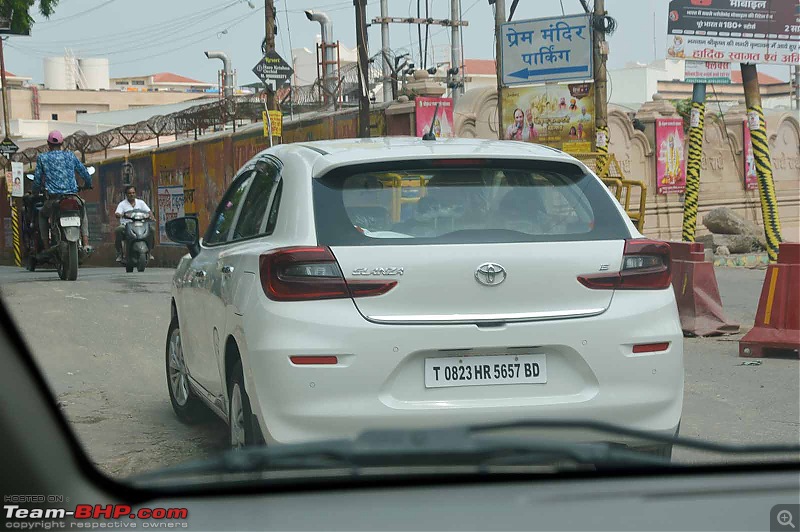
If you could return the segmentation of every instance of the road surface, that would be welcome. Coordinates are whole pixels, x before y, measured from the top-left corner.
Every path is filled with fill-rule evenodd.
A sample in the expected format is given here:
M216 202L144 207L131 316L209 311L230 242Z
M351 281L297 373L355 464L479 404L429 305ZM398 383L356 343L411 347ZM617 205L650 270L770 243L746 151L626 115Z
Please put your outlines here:
M182 426L173 415L167 393L164 366L164 350L169 317L169 287L172 274L171 269L149 269L143 273L126 274L122 268L81 268L78 282L60 282L55 272L28 272L17 268L0 267L0 293L90 458L103 470L113 475L125 476L207 456L225 448L228 436L226 425L209 414L209 422L193 427ZM738 335L711 339L685 339L686 389L681 435L729 443L800 443L799 373L797 356L761 359L761 366L741 365L750 359L738 359ZM717 273L726 313L746 330L752 326L764 275L764 270L718 269ZM675 459L692 461L729 460L729 458L676 449Z

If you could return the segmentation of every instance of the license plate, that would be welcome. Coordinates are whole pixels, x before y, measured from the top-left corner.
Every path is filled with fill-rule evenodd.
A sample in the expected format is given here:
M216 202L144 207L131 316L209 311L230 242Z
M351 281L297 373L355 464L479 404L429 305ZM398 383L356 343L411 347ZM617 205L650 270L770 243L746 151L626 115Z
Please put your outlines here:
M63 227L80 227L80 217L76 216L72 216L70 217L60 217L60 225Z
M536 355L511 355L429 358L425 360L425 388L516 384L543 384L547 382L546 369L546 357L543 353Z
M135 222L133 223L134 227L140 227L144 226L144 223L142 222Z

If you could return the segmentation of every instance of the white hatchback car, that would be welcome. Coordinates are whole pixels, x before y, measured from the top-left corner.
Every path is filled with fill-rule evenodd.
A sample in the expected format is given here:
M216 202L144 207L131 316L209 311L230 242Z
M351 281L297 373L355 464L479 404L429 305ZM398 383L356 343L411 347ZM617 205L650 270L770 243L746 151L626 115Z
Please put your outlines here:
M170 399L180 420L194 421L205 404L230 424L232 446L277 442L288 443L354 437L366 429L424 428L525 420L593 420L674 436L678 430L684 396L682 334L670 278L669 245L643 238L601 181L578 160L553 148L517 142L456 139L435 141L394 137L287 144L271 148L254 157L236 175L201 241L195 218L182 218L167 224L170 239L190 246L174 277L172 316L167 342L167 374Z

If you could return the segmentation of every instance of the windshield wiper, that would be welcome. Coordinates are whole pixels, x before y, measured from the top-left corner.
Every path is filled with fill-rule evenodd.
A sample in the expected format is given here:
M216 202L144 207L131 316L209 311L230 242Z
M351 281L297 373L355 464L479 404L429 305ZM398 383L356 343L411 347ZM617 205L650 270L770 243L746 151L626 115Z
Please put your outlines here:
M437 468L468 467L474 472L485 473L496 467L549 465L556 471L583 468L621 469L682 467L671 462L669 458L631 449L622 444L603 442L575 442L536 438L536 429L590 430L611 435L608 440L616 440L622 437L635 441L643 447L663 444L728 454L800 453L800 445L728 445L681 437L665 436L606 423L571 421L521 421L499 424L424 430L378 430L366 432L354 440L337 440L298 444L287 444L227 451L209 459L196 461L137 476L130 480L144 485L169 478L199 475L301 471L340 470L351 476L360 476L375 468L398 468L397 475L411 468ZM526 435L496 435L492 432L522 431Z

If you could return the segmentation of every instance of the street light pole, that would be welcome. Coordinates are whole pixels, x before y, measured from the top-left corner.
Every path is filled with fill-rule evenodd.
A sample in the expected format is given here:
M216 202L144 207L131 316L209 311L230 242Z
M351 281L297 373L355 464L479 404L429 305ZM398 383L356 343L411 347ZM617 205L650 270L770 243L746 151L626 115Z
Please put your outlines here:
M495 55L496 59L497 95L497 111L498 115L497 119L498 129L498 139L503 139L503 117L502 94L502 74L503 70L502 57L502 44L501 25L506 22L505 17L506 10L505 7L505 0L495 0L495 37L496 51Z
M593 47L595 107L596 149L599 154L596 163L598 171L605 167L608 157L610 135L607 122L607 73L606 69L607 49L604 32L599 30L596 23L593 28L593 34L594 38ZM601 20L606 16L605 5L605 0L595 0L594 7L594 20Z
M461 73L461 57L460 34L460 10L459 8L460 0L451 0L451 30L452 34L451 43L451 79L453 107L454 109L461 93L461 87L459 82Z
M381 17L384 21L381 24L382 54L383 90L383 101L387 102L394 99L393 93L392 74L391 67L389 63L390 42L389 37L389 24L385 20L389 17L388 10L388 0L380 0L380 7Z
M271 51L275 51L275 15L274 0L265 0L265 41L266 45L265 53ZM272 91L267 88L267 106L269 110L277 110L276 97L275 93L278 89L277 84L275 91Z
M356 10L356 23L358 62L359 98L359 117L358 121L359 137L364 138L370 137L370 115L369 78L369 61L367 49L366 10L366 0L353 0Z
M0 81L2 84L2 98L3 110L4 132L5 137L10 137L9 114L9 110L7 89L6 72L4 60L4 56L3 43L4 39L0 35L0 64L1 76Z

